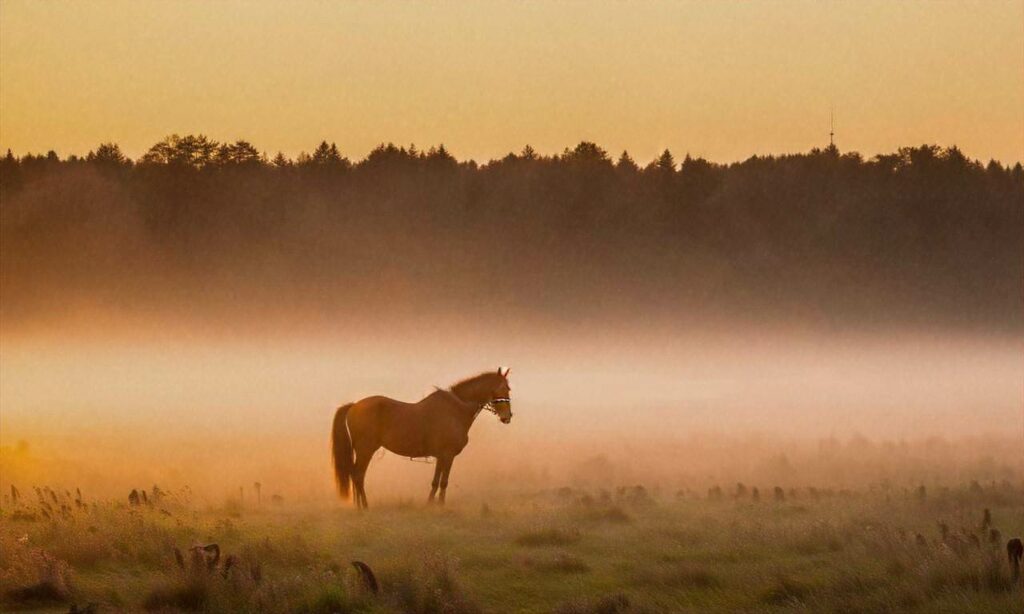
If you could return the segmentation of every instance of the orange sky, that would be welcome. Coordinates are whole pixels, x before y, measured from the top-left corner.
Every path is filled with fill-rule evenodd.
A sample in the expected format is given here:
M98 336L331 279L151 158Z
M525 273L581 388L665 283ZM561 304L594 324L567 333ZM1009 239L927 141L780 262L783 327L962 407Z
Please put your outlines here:
M168 133L202 132L220 140L247 138L272 154L279 149L293 155L323 139L334 140L347 156L359 158L381 140L426 145L444 142L457 156L488 160L529 143L542 152L555 152L586 138L646 161L664 147L727 162L757 153L801 151L827 143L830 106L835 105L838 146L870 154L925 142L959 145L970 157L1024 160L1024 2L923 3L865 2L492 3L178 2L35 2L4 0L0 6L0 148L82 154L102 141L116 141L135 157Z

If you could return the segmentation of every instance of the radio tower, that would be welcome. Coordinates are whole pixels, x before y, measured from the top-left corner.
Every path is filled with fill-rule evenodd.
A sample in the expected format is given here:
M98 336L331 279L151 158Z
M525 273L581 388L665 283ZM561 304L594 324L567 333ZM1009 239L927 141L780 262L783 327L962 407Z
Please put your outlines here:
M834 106L830 111L830 134L829 132L830 140L830 148L834 148Z
M826 150L830 155L837 156L838 154L838 150L835 145L834 140L834 106L830 111L830 121L829 144L828 148Z

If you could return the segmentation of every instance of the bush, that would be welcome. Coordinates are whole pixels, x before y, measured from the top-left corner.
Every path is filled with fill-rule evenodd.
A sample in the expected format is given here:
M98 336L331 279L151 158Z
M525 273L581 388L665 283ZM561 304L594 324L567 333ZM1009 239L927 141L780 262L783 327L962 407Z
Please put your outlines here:
M4 587L3 600L11 603L24 604L68 601L72 594L71 569L67 562L52 555L38 548L32 548L16 540L4 539L0 541L0 550L3 554L0 560L0 586Z
M382 579L382 592L388 600L393 600L400 611L406 614L477 614L481 609L468 599L457 581L453 561L438 557L430 559L418 570L401 569L390 578L386 577Z

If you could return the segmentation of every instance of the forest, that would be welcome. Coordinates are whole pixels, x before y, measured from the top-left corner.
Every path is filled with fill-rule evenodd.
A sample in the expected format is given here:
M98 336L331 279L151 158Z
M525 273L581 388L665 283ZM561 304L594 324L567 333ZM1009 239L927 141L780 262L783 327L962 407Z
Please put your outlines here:
M304 310L327 315L357 311L357 302L377 312L411 310L442 313L463 308L554 320L629 316L670 320L720 317L752 321L798 321L821 327L950 327L995 332L1021 329L1024 239L1024 168L970 159L957 148L923 145L869 158L831 146L794 155L758 156L726 165L666 151L646 165L623 153L616 157L591 141L554 155L541 155L530 147L484 163L457 160L443 145L427 149L382 144L358 162L347 159L328 141L292 160L279 153L271 158L246 140L222 144L206 137L172 135L134 161L109 142L83 156L6 154L0 161L0 280L4 289L3 321L8 326L59 317L89 306L120 312L159 314L187 305L194 315L240 310L252 315Z

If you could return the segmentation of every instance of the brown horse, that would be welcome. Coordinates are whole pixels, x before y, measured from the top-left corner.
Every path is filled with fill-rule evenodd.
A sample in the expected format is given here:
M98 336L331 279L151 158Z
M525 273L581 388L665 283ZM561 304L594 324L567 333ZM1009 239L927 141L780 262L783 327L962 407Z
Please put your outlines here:
M336 481L340 495L347 498L350 492L350 482L354 491L357 507L364 509L368 507L364 485L366 470L373 455L382 446L393 453L408 457L435 457L436 463L429 499L432 503L440 486L440 503L444 503L452 462L468 443L468 431L481 410L486 409L496 414L503 423L509 423L512 417L507 369L503 374L500 367L496 372L487 372L456 384L447 390L438 389L417 403L405 403L381 396L373 396L339 407L333 420L332 447Z

